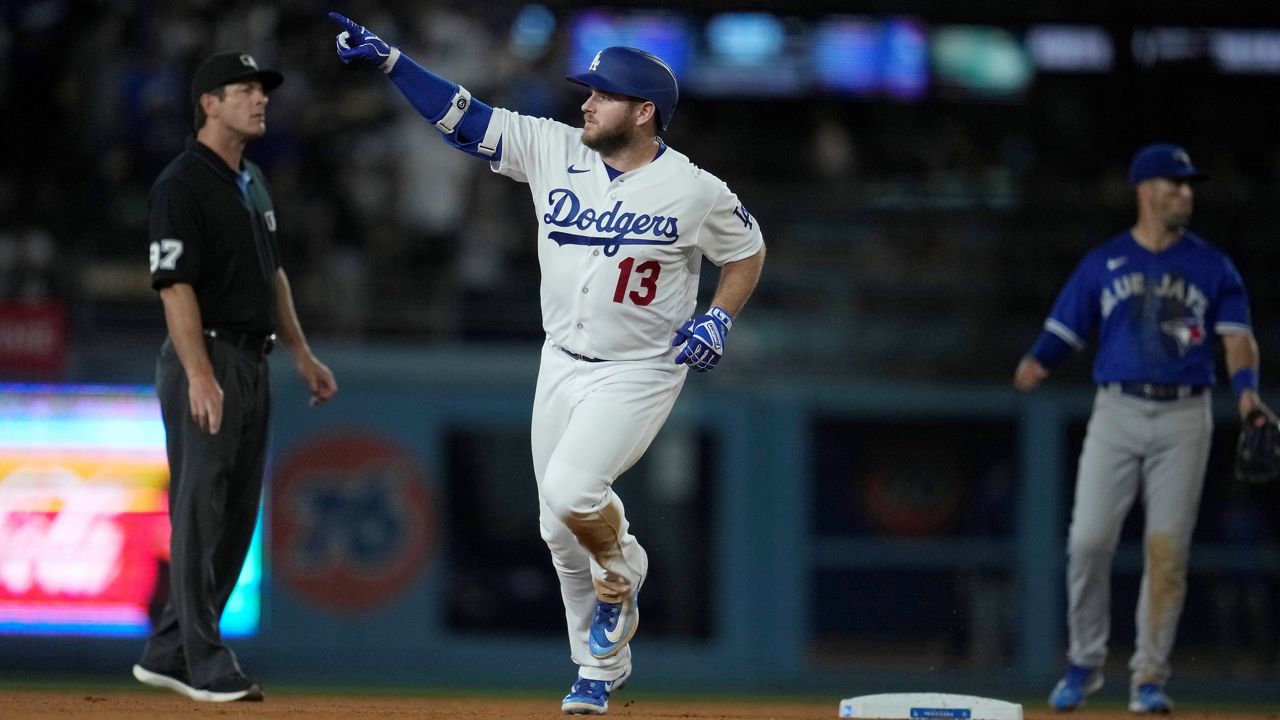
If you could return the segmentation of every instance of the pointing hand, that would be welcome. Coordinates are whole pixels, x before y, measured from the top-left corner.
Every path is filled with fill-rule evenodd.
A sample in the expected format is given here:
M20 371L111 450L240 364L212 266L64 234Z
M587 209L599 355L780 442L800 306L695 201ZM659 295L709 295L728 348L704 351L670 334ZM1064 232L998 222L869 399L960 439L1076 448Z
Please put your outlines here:
M329 17L345 29L336 38L337 52L342 62L349 65L353 59L370 64L378 65L384 72L389 73L400 55L399 49L389 45L375 34L363 26L336 12L330 12Z

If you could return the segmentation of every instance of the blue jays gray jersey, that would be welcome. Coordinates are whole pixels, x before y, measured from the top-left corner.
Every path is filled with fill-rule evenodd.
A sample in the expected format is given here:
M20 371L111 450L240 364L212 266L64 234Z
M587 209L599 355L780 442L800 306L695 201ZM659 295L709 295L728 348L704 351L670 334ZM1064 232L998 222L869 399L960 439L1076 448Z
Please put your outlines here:
M525 116L494 107L487 134L501 138L501 150L490 164L496 172L529 184L537 215L543 325L553 343L574 353L615 360L651 359L672 353L671 338L678 327L689 318L696 304L700 265L703 256L718 266L757 254L763 244L760 227L722 180L692 164L688 157L668 147L651 162L611 179L599 154L581 143L582 129L551 120Z
M1097 383L1134 382L1212 386L1215 381L1215 347L1209 339L1212 334L1251 333L1249 306L1243 281L1229 257L1187 230L1177 243L1156 254L1143 247L1127 231L1093 250L1082 260L1060 294L1044 326L1045 331L1030 353L1046 367L1051 367L1072 349L1080 350L1093 330L1098 328L1099 346L1092 375Z

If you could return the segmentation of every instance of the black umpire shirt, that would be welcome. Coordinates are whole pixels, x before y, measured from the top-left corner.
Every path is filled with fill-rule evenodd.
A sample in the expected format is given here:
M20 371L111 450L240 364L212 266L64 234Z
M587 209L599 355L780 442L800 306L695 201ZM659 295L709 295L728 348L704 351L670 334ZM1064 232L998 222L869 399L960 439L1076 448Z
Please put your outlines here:
M188 283L194 288L204 327L264 336L276 331L276 272L280 266L274 209L261 169L246 158L243 172L233 171L217 154L194 138L188 138L186 149L161 172L151 190L149 200L150 267L153 288L157 291L175 283Z

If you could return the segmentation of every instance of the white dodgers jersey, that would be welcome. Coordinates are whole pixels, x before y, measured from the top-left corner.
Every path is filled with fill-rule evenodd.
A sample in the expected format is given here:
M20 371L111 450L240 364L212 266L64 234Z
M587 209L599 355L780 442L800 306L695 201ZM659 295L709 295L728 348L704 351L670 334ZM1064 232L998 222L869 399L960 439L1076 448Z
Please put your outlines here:
M599 154L581 143L582 130L552 120L529 117L495 107L491 121L501 134L501 158L490 163L494 171L529 184L537 215L543 327L552 342L570 352L610 360L644 360L676 352L670 345L675 332L693 313L697 299L700 264L704 256L717 266L751 257L763 247L761 228L723 181L693 165L686 156L668 147L653 162L611 179Z

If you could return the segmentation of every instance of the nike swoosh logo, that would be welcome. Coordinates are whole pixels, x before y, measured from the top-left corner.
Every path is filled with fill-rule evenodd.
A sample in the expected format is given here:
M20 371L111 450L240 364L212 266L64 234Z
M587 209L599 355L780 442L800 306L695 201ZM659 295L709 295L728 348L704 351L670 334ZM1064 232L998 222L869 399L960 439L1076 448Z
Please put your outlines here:
M590 169L577 169L571 164L566 170L571 174L576 174L590 172Z
M1120 256L1122 257L1111 258L1106 261L1106 266L1109 271L1114 270L1127 262L1127 256Z

